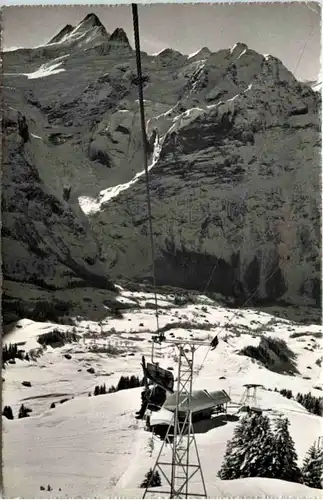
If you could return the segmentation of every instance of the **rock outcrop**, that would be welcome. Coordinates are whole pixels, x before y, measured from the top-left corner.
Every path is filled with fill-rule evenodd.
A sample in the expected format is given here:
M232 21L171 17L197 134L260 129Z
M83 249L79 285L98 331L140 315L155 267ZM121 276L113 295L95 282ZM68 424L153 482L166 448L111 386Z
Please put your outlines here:
M254 300L272 302L279 300L320 304L320 196L319 191L320 123L319 115L320 100L316 94L296 80L277 59L248 52L245 46L236 46L237 57L241 59L245 55L249 63L234 66L227 61L225 74L218 77L216 93L231 97L214 105L189 109L177 115L153 120L154 128L162 137L159 156L150 172L152 199L153 226L156 238L157 256L157 283L203 290L207 285L210 290L245 300L254 293ZM149 245L144 177L140 177L138 181L109 201L102 203L99 211L91 216L91 224L101 244L101 250L106 260L116 262L112 273L138 279L149 276ZM217 78L205 80L206 68L191 79L192 85L187 87L187 99L193 92L201 102L201 92L207 97ZM253 60L255 68L249 68Z
M67 24L64 28L57 33L48 43L51 44L55 43L59 43L63 42L74 29L73 25Z
M64 290L82 287L90 287L114 290L114 286L108 278L100 260L97 244L87 225L68 202L63 192L60 198L51 189L42 182L38 170L32 162L32 145L24 142L14 130L15 118L6 118L4 126L6 137L3 166L2 185L2 273L6 290L11 283L21 284L21 294L15 297L21 301L28 300L24 293L24 287L31 286L48 291ZM3 297L5 310L7 299L13 299L6 292Z

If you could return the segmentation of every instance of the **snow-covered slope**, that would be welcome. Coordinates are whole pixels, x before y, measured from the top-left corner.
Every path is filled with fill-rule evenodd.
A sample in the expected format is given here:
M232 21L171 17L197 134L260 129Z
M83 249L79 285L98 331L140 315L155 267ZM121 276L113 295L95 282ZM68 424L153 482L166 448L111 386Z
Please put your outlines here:
M155 321L151 294L127 291L119 287L120 293L118 301L136 306L136 310L125 310L122 319L107 318L99 323L80 321L73 327L23 320L12 326L5 336L5 343L17 343L31 355L31 362L16 360L16 365L7 364L3 374L3 406L11 405L15 420L3 419L3 436L4 482L6 498L140 498L143 492L138 487L148 469L153 465L160 447L160 441L155 436L153 450L151 446L151 434L145 431L143 422L135 419L135 412L140 406L140 388L93 397L94 386L105 384L107 388L117 383L121 375L141 375L141 355L149 356L151 345L151 334L155 332ZM204 297L195 297L194 303L180 308L174 304L174 294L160 294L158 298L160 313L160 327L174 322L174 338L210 339L218 332L220 341L216 350L209 352L203 368L199 369L208 347L200 347L196 354L196 367L200 372L194 382L194 388L211 390L224 389L230 394L233 403L229 405L229 414L236 414L239 402L244 391L243 384L255 382L265 385L259 392L259 406L271 417L283 414L289 418L300 464L309 446L322 434L322 418L309 412L293 399L287 399L273 389L291 389L294 394L310 392L318 397L322 394L320 368L316 362L321 352L320 325L293 322L283 318L284 310L278 308L275 315L266 311L227 309ZM320 492L301 485L263 478L256 478L223 482L216 477L221 465L227 441L231 439L236 423L232 417L224 424L196 434L209 497L262 497L320 498ZM271 372L258 362L238 353L245 345L258 344L262 336L283 338L296 356L296 376ZM37 342L37 336L55 329L80 335L80 340L61 347L44 349ZM177 365L173 346L156 348L155 355L162 367L173 367L175 374ZM28 419L16 419L21 403L33 410ZM189 322L192 328L180 328L177 322ZM31 387L22 386L22 381L30 381ZM47 492L48 483L53 490Z
M153 56L142 52L145 106L150 157L153 222L156 244L158 282L182 287L204 289L214 268L208 289L243 300L259 286L258 299L274 301L281 299L295 303L320 304L320 197L318 188L320 171L320 94L296 80L277 58L259 54L241 42L212 54L206 47L188 56L168 48ZM5 52L3 56L5 103L26 116L31 136L24 153L36 167L43 182L59 198L65 186L72 186L70 204L96 240L105 274L114 278L141 279L150 275L148 252L146 198L143 168L135 54L124 31L118 27L110 36L95 15L90 14L75 27L67 26L42 47ZM8 245L5 255L10 267L17 267L17 260ZM5 132L12 139L16 132L14 127L7 126Z
M305 83L313 89L313 90L317 92L321 92L322 88L322 81L320 80L315 80L313 81L307 81L303 83Z

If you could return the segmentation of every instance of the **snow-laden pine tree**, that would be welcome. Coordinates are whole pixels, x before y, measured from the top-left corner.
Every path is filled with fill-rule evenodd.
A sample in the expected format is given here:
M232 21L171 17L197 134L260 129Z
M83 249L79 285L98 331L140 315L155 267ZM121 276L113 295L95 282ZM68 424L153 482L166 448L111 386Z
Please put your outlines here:
M272 465L269 477L293 482L302 483L302 475L297 463L298 458L297 455L294 442L289 432L289 422L288 418L278 418L275 422L275 428L274 441L272 451Z
M269 418L265 415L257 415L253 418L254 432L254 437L245 445L245 458L240 467L240 477L272 477L273 448L274 446L274 436L272 432Z
M305 484L310 487L314 488L323 489L323 448L315 445L315 442L309 449L304 459L302 470L303 478Z
M247 436L250 438L252 434L252 428L250 424L251 423L249 417L244 417L235 428L233 437L227 444L226 450L223 461L222 465L218 473L219 477L224 480L232 479L236 479L240 477L240 468L244 458L241 451L246 444Z
M152 467L151 469L146 473L144 481L141 483L140 488L154 487L161 486L161 479L158 470L153 471Z
M236 479L242 477L252 477L263 476L267 477L265 468L270 466L271 454L271 449L273 437L270 428L268 417L256 414L252 414L242 419L235 429L233 438L228 444L221 468L218 473L220 479Z

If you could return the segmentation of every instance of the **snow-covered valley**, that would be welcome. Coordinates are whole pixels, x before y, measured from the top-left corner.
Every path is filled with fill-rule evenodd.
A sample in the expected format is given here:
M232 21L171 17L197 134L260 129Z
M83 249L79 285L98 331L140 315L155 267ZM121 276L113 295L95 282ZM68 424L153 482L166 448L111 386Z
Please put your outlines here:
M75 321L75 327L22 320L9 328L4 338L5 344L16 343L30 355L30 361L16 359L16 364L7 364L3 374L3 405L11 406L15 420L3 419L3 437L4 481L6 497L51 498L76 498L141 497L143 492L139 487L140 481L156 458L161 442L155 435L151 452L151 433L147 432L143 421L135 419L135 412L139 409L141 388L94 396L95 385L106 384L107 389L118 382L121 376L134 375L141 377L141 355L150 358L152 336L156 329L154 311L151 305L153 295L143 292L131 292L121 289L119 296L120 303L135 305L134 309L123 311L122 319L109 316L99 323L82 320ZM311 444L322 435L322 417L310 413L294 399L287 399L274 389L290 389L294 394L311 392L315 397L321 397L322 391L321 369L319 359L322 353L321 325L285 320L283 310L258 311L253 309L237 310L226 308L203 296L195 296L191 303L181 307L174 305L174 294L159 295L160 327L170 325L166 335L174 334L174 339L185 338L210 340L215 334L219 334L219 347L208 353L203 367L199 370L208 348L201 346L196 353L196 367L199 372L194 381L194 388L211 390L224 389L230 394L232 406L228 408L228 414L236 414L244 389L244 384L257 383L265 387L259 393L259 406L272 417L282 414L289 418L300 463ZM227 441L231 439L236 422L230 420L224 425L196 435L210 497L258 497L284 495L291 497L316 498L320 492L301 485L263 478L228 481L221 481L217 476L223 457ZM278 373L266 368L260 363L239 353L246 345L258 345L261 338L266 336L284 339L295 356L296 373L292 375ZM37 340L39 336L56 329L78 335L80 340L58 347L42 346ZM173 346L156 347L155 358L165 368L172 367L177 372ZM17 419L19 409L22 404L32 410L29 418ZM30 387L21 384L24 380L30 382ZM53 490L47 492L48 483Z

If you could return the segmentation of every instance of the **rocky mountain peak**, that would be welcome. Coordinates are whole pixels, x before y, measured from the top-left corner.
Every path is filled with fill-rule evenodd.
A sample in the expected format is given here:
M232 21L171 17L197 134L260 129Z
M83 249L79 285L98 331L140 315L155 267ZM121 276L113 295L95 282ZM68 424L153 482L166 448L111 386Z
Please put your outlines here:
M264 55L264 61L262 67L262 74L258 75L261 78L265 77L268 84L278 82L284 82L293 87L298 82L294 76L284 65L279 59L271 55Z
M183 57L183 53L182 55L179 51L169 48L165 48L157 54L155 55L160 58L179 57Z
M95 46L109 40L109 35L99 19L94 13L89 13L77 26L67 25L49 41L46 47L50 52L46 51L46 56L60 56L66 50L70 51L72 47L76 51L79 49L89 48L94 45ZM54 44L59 44L59 47L51 46ZM58 50L59 48L59 53L52 53Z
M62 42L65 38L67 36L74 30L74 27L72 25L68 24L67 23L64 28L57 33L48 43L49 44Z
M93 13L89 13L79 24L77 27L77 29L81 29L82 28L85 30L92 28L99 27L105 29L98 17Z
M231 49L231 53L242 53L244 51L248 50L248 45L242 42L237 42Z
M204 47L192 53L187 56L187 60L189 64L196 63L200 61L207 60L210 56L212 54L211 50L207 47Z
M109 39L109 42L121 44L130 47L130 44L127 35L123 29L121 28L116 28L112 34Z

